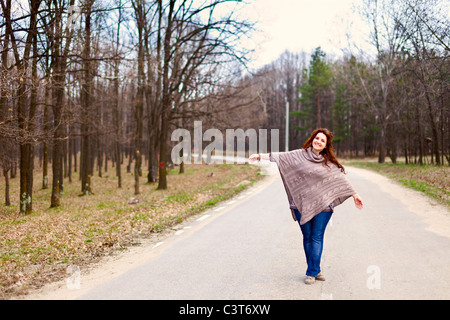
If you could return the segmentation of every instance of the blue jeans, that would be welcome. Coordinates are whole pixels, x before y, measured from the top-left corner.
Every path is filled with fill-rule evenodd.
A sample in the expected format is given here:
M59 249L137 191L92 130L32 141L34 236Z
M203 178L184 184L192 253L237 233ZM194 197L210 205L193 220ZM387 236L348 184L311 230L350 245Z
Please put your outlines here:
M308 267L306 273L307 277L308 276L316 277L321 270L320 268L320 264L323 248L323 243L325 230L328 223L332 215L332 212L322 212L317 215L312 219L303 225L300 225L300 221L301 215L299 211L295 208L294 212L296 216L302 232L303 236L303 245L305 253L307 263Z

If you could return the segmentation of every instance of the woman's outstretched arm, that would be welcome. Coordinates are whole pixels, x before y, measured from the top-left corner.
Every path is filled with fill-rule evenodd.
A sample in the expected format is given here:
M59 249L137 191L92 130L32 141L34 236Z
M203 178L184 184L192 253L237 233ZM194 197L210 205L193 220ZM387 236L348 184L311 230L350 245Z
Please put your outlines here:
M268 153L258 153L256 154L252 154L249 158L250 161L255 161L266 160L270 160L270 154Z

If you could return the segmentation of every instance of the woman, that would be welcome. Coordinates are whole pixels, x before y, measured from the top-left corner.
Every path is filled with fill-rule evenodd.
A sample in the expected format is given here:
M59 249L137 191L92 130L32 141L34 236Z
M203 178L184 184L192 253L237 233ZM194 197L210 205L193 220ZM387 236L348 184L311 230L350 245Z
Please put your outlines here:
M320 263L323 247L323 242L325 229L331 217L334 207L344 202L348 197L353 197L355 205L358 209L363 209L363 202L345 176L344 167L339 163L334 154L332 144L333 135L329 130L322 128L314 131L304 144L302 148L294 151L265 154L254 154L249 157L250 161L263 160L269 160L277 163L286 191L293 217L299 223L303 236L303 243L307 264L305 284L313 284L317 279L324 282L325 278L321 272Z

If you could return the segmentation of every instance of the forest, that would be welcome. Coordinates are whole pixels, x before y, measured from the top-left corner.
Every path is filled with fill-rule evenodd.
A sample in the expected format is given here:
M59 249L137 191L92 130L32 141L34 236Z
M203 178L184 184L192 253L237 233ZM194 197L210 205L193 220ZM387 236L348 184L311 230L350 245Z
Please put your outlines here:
M334 134L334 144L338 157L376 158L381 164L388 158L394 163L401 160L408 164L446 166L450 165L450 88L448 3L436 0L363 0L357 9L370 30L367 41L373 49L370 54L349 40L349 48L339 57L331 57L319 47L312 52L284 52L276 61L252 71L247 66L253 52L244 45L257 29L257 22L244 19L240 13L245 3L238 0L21 0L0 0L0 162L5 184L5 204L10 206L9 187L11 178L20 180L20 213L32 213L33 185L51 189L49 207L59 207L63 200L64 183L79 181L81 194L96 193L90 179L95 172L100 175L109 169L114 170L120 188L123 174L134 175L136 195L142 183L156 183L159 190L167 188L167 169L171 164L170 151L177 142L171 141L171 132L178 128L193 130L194 121L202 121L203 129L216 128L224 132L227 128L280 129L280 150L299 148L314 128L327 126ZM289 117L289 145L285 146L286 116ZM286 115L286 103L290 112Z

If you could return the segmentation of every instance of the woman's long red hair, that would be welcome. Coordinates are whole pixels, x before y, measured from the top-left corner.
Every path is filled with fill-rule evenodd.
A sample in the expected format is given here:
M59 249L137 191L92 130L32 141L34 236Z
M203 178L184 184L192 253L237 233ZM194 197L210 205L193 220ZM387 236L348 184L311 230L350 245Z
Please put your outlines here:
M328 166L328 162L330 162L334 164L341 169L341 171L345 173L345 169L344 168L339 162L334 154L333 145L332 147L333 134L328 129L324 128L321 128L314 130L309 138L307 139L302 148L306 149L312 146L312 143L314 139L318 133L322 133L327 137L327 141L326 146L320 153L324 158L325 162L325 165Z

